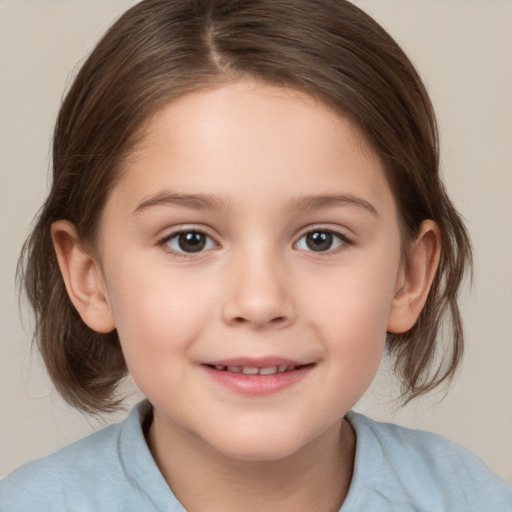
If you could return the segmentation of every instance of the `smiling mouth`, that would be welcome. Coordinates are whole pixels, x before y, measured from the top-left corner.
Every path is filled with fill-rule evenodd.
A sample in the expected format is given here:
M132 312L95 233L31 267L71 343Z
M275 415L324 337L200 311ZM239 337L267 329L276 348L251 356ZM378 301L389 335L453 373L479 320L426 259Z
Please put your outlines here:
M207 364L207 366L217 371L248 375L270 375L281 374L304 368L312 365L313 364L299 365L282 365L263 367L232 365L222 366L224 365L211 365Z
M272 395L293 386L307 377L315 366L315 363L305 363L270 357L260 359L240 358L229 360L221 360L205 362L201 365L215 382L224 388L239 395L254 396L263 396Z

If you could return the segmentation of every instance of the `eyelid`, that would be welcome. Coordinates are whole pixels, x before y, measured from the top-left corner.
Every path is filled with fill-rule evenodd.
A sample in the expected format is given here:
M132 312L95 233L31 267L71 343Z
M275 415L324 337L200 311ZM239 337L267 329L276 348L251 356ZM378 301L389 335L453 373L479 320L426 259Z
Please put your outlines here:
M167 252L179 258L197 258L212 250L219 248L220 244L217 240L217 236L212 234L210 229L200 226L191 224L189 225L181 225L172 229L164 236L158 239L156 245L160 246ZM321 225L311 226L303 229L299 236L296 237L293 247L298 250L311 253L318 256L335 254L354 243L351 237L347 236L342 229L324 226L326 225ZM193 232L205 235L214 243L214 247L200 250L196 252L188 252L176 250L169 246L169 241L183 233L190 233ZM330 233L342 242L337 247L323 251L317 251L297 248L298 243L307 235L316 232Z
M329 227L320 225L309 227L302 231L300 235L296 239L293 245L293 247L299 250L320 256L325 255L325 256L335 254L343 250L348 246L353 245L354 241L341 230ZM337 247L323 251L315 251L311 249L299 249L297 246L302 239L308 235L308 234L319 232L328 233L340 239L342 243L340 243Z
M206 228L193 225L182 225L173 229L168 233L157 241L156 245L162 247L167 252L174 255L176 257L185 258L198 257L204 255L204 253L220 246L215 236L210 233ZM189 253L176 250L169 246L169 242L174 238L184 233L199 233L209 238L215 245L216 247Z

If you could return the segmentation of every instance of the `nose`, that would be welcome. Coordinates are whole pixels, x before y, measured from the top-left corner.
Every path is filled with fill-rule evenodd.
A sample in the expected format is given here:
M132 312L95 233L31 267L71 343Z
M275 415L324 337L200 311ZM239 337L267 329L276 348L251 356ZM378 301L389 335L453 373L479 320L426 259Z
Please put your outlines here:
M276 257L257 255L241 256L236 262L232 261L228 270L229 276L229 283L226 296L222 307L222 315L224 322L232 326L245 326L258 330L270 328L275 329L282 329L294 323L295 319L295 307L292 298L292 284L289 276L282 262L277 261Z

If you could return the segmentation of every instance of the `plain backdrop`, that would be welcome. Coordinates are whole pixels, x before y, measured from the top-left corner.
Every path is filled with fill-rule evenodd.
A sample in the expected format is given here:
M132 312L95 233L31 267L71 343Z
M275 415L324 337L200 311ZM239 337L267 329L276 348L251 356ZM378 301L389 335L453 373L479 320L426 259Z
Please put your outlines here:
M428 87L438 115L442 147L442 166L448 190L467 223L474 244L476 265L473 289L464 294L462 303L467 335L467 349L462 369L446 397L441 391L397 411L392 402L396 389L386 365L357 408L375 418L435 431L477 453L492 470L512 483L512 71L512 1L506 0L362 0L355 2L375 17L400 43L417 66ZM22 462L46 453L122 417L123 413L100 422L80 415L62 402L47 379L38 355L31 352L30 322L21 325L14 282L16 260L32 219L47 194L51 132L62 94L76 68L114 18L135 2L128 0L0 0L0 323L2 327L0 351L0 478ZM129 385L130 404L140 398Z

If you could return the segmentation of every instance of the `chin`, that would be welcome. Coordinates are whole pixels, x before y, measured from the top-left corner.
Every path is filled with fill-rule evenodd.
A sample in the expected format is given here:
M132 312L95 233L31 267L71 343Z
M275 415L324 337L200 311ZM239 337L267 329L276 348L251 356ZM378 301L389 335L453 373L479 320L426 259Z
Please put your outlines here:
M274 449L269 449L265 447L260 450L253 446L248 449L248 447L244 447L238 450L234 450L232 449L224 451L224 455L234 460L246 462L273 462L286 459L296 453L296 449L283 450L281 447Z
M244 432L244 435L231 435L226 438L210 441L210 446L215 450L230 458L241 461L268 462L282 460L298 452L307 444L306 440L298 438L289 434L285 436L277 434L270 429L252 435L248 432Z

